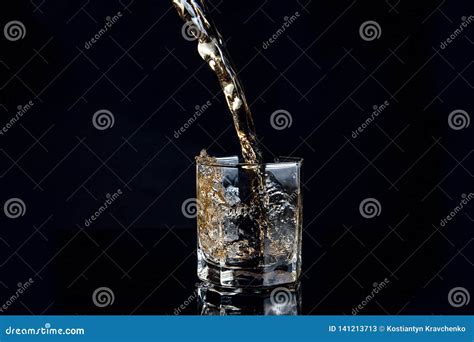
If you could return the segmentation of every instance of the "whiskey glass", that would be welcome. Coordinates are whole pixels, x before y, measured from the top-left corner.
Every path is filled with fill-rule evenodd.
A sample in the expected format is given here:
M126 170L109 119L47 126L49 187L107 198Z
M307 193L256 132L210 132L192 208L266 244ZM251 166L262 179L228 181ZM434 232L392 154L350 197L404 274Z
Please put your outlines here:
M274 162L261 164L240 163L237 157L211 158L196 157L197 190L198 276L201 280L223 287L246 288L260 288L296 283L301 273L302 206L301 175L302 159L294 158L278 158Z

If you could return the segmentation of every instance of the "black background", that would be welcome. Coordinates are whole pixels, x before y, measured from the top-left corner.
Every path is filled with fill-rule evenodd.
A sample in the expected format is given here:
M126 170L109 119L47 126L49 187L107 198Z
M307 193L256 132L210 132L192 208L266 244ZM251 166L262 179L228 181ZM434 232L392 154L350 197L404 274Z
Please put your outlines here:
M212 1L208 6L241 75L268 160L275 155L304 157L304 230L303 239L302 314L349 314L372 290L373 284L389 278L390 283L360 314L472 314L472 303L458 308L449 305L448 294L453 287L463 287L472 293L473 221L472 203L444 227L439 224L473 187L472 125L459 131L449 128L447 115L458 108L471 114L474 78L472 24L442 51L439 46L473 11L472 1ZM34 107L0 139L0 203L19 197L26 203L25 215L14 220L0 214L0 303L10 297L19 283L33 277L34 285L5 313L14 314L170 314L193 293L196 281L195 222L182 214L181 204L195 195L194 158L203 147L219 156L239 153L237 141L218 83L196 52L196 42L187 42L181 35L182 24L169 1L1 1L1 26L18 19L26 26L26 37L13 43L0 36L0 114L2 127L14 115L17 106L33 101ZM121 188L123 195L89 228L83 223L103 202L107 193L113 193ZM105 308L94 307L91 298L94 289L107 285L115 294L115 303ZM113 112L115 125L104 131L93 128L92 115L101 108ZM83 45L103 27L106 18L120 11L124 16L88 50ZM380 215L369 220L361 216L358 205L366 198L376 198L381 204ZM365 42L358 33L362 22L374 20L381 26L381 38ZM282 130L274 130L269 117L280 108L292 113L292 126ZM350 135L369 117L373 106L389 101L389 107L355 139ZM178 140L173 135L193 114L196 105L213 104ZM266 50L263 45L296 10L301 17ZM183 313L196 314L194 302Z

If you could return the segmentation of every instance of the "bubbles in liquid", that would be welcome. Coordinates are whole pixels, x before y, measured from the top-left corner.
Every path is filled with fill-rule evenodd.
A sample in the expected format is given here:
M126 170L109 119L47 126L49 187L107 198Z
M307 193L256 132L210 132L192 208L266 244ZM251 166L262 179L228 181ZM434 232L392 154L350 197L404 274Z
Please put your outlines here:
M239 194L239 190L238 187L231 186L227 186L224 191L224 196L226 200L226 201L230 206L234 206L236 204L240 202Z
M272 172L267 170L265 177L265 191L268 195L266 204L259 209L264 212L269 222L266 226L259 226L259 219L260 211L256 210L255 206L249 206L240 198L241 187L245 187L245 183L239 183L239 168L220 166L222 162L202 152L198 158L198 196L200 203L198 215L198 232L201 248L208 259L218 264L235 265L246 262L253 258L260 258L259 247L263 246L264 257L258 261L261 266L269 265L280 262L286 262L293 257L298 223L298 209L297 196L288 193Z
M184 21L192 23L195 30L195 34L198 39L198 51L201 57L208 63L210 67L216 74L225 95L226 100L233 119L234 125L241 145L242 155L245 161L249 163L262 163L262 153L257 140L252 116L241 84L233 67L225 48L223 40L212 22L205 14L205 7L202 1L192 0L173 0L173 4Z
M198 157L198 195L200 206L198 217L199 243L207 258L219 264L238 264L242 262L271 262L280 258L289 258L290 252L294 247L296 220L296 210L289 197L273 175L265 173L262 154L255 131L252 115L240 81L226 52L223 40L213 23L206 14L203 2L196 0L173 0L173 4L184 21L192 24L197 38L199 55L207 62L218 78L229 108L240 144L243 160L249 165L237 168L222 168L209 166L214 160L205 153ZM223 179L235 179L237 176L238 182L234 184L223 184Z

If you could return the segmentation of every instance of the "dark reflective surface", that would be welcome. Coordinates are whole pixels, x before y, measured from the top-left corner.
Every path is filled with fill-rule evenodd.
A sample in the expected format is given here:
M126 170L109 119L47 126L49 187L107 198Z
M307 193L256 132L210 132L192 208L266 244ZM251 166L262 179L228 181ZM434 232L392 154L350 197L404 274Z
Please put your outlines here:
M258 290L232 289L219 288L207 283L202 283L198 285L198 310L201 315L299 315L301 312L301 286L299 283L291 286L279 287Z
M16 303L8 308L7 314L63 314L126 315L131 314L154 315L241 315L352 314L354 308L364 302L374 289L374 284L383 282L388 273L377 268L377 261L369 256L351 254L352 250L345 243L346 251L343 255L315 250L307 239L303 239L303 274L297 288L285 288L272 296L271 291L252 292L246 291L239 292L215 288L202 284L197 277L196 232L192 226L184 227L162 226L145 229L133 229L133 237L120 226L106 228L72 229L59 229L50 243L55 245L57 256L49 257L50 262L34 278L34 282ZM388 276L389 282L358 310L357 314L382 314L391 313L418 314L433 312L453 313L455 309L448 305L437 307L421 294L406 305L409 299L403 288L403 280ZM92 297L94 291L101 287L107 287L113 292L114 300L111 305L99 307L94 304ZM2 282L10 288L0 288L4 298L9 298L19 282L26 281L18 276L15 283L9 282L2 274ZM20 272L22 268L10 268L7 263L4 270L12 277ZM23 249L21 255L31 260L39 255L28 255L28 249ZM353 268L352 273L344 273L343 268ZM417 281L417 277L410 277L409 282ZM365 260L365 264L357 266L361 260ZM445 296L440 301L447 301Z
M15 293L18 284L33 278L35 282L5 314L172 314L183 305L180 314L197 314L195 221L184 216L180 207L185 200L196 196L194 158L203 147L215 155L231 155L240 149L230 121L221 114L227 110L216 81L181 34L182 23L167 1L40 1L18 0L0 2L5 21L17 19L26 24L26 38L16 42L0 39L0 85L5 87L0 95L1 127L10 121L18 107L33 99L36 105L0 138L1 206L10 198L20 197L26 204L26 215L13 221L0 212L0 306ZM472 10L472 1L350 1L278 1L234 1L210 0L217 24L229 40L229 47L252 104L258 132L270 153L304 157L303 314L351 314L386 277L391 282L361 309L358 314L471 314L474 301L460 308L449 305L448 294L455 287L468 288L472 298L473 214L472 202L443 228L440 223L471 189L474 164L472 129L452 130L447 118L454 109L466 109L473 120L472 99L473 69L470 56L472 35L467 30L443 51L439 46ZM107 194L120 188L125 192L90 228L78 229L102 205ZM88 51L84 47L109 17L120 10L125 16ZM383 30L381 38L368 43L358 35L362 22L373 18ZM99 132L91 122L96 110L107 109L115 115L115 127ZM368 220L358 212L361 200L374 197L382 204L381 215ZM97 288L106 286L114 292L114 304L99 309L90 298ZM277 109L289 110L293 118L292 126L276 132L269 119ZM296 10L302 15L271 47L261 47ZM177 139L174 135L208 99L213 105ZM385 99L391 105L361 133L356 132Z

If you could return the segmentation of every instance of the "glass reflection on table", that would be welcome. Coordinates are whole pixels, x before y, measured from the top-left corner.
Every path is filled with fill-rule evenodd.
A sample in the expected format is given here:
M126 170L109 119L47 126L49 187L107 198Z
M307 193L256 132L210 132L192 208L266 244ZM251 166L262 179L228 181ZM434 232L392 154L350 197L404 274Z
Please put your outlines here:
M224 288L206 283L201 283L197 285L198 297L198 312L202 315L299 315L301 312L301 284L297 284L266 289L246 289Z

